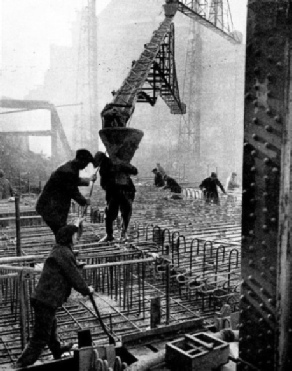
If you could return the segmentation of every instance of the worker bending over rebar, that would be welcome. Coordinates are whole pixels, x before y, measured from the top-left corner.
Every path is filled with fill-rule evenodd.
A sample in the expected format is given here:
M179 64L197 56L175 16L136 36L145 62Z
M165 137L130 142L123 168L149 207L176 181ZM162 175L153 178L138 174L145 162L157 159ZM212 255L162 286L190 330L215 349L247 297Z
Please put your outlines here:
M100 184L106 193L106 205L105 216L106 236L100 241L105 242L109 242L114 240L113 233L113 224L118 215L119 210L121 211L122 221L122 226L121 239L127 241L127 231L132 213L132 206L135 196L136 189L130 176L139 174L135 166L121 161L115 163L101 151L98 151L94 157L94 166L99 168L100 180Z
M61 227L66 226L72 198L81 206L90 205L90 198L86 199L79 191L78 186L89 186L90 180L94 182L97 178L95 174L92 175L90 179L79 177L79 171L85 169L91 161L91 164L93 161L93 156L88 150L84 149L77 150L75 159L67 162L59 167L53 172L45 185L36 205L36 210L56 236Z
M171 192L176 193L180 193L182 192L182 188L181 187L177 182L176 180L167 175L164 175L164 181L166 182L166 186L165 184L164 189L170 189Z
M158 168L153 169L152 171L154 174L154 185L157 187L163 187L165 184L164 179L162 175L157 169Z
M47 344L51 351L54 359L60 359L62 354L70 350L73 345L72 343L61 345L57 333L57 322L56 315L57 309L69 298L72 287L84 296L92 294L94 291L92 287L88 287L81 274L80 269L77 264L72 248L78 236L78 227L75 225L67 225L59 229L56 238L56 243L44 264L43 270L35 290L31 297L31 304L34 310L35 320L32 335L26 347L14 366L14 368L19 368L28 366L34 364L41 354L42 351Z

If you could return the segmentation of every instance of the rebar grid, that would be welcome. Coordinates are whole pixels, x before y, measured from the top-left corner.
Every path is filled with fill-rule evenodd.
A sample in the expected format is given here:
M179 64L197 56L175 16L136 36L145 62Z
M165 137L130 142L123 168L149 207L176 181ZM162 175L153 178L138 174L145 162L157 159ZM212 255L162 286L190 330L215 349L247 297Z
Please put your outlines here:
M221 206L206 205L202 199L186 197L176 200L170 199L170 193L157 191L153 186L139 187L134 206L134 212L129 230L129 242L125 244L119 241L120 218L116 221L115 230L116 243L101 244L97 241L104 232L103 210L104 206L103 195L100 191L95 192L95 200L99 200L99 204L93 205L93 209L98 207L99 223L91 223L91 215L87 215L87 221L82 239L75 248L79 251L78 258L88 265L104 264L102 268L84 269L84 276L88 283L93 285L98 293L97 302L106 325L117 338L125 334L145 331L150 325L150 300L158 295L161 299L162 325L176 323L200 316L210 322L223 303L229 303L233 310L237 310L240 276L240 199L230 202L225 198L221 198ZM18 272L0 270L0 300L1 320L0 365L14 361L19 354L31 330L33 316L28 299L37 281L37 276L23 274L20 280ZM75 293L69 301L58 313L58 317L61 340L77 342L77 330L90 327L94 342L100 343L108 341L103 333L89 302ZM23 257L33 255L33 258L21 263L22 266L37 266L43 262L54 243L54 237L47 227L31 227L22 227L21 233ZM120 265L126 262L149 257L154 253L161 257L152 263ZM0 256L15 256L13 245L4 247L0 241ZM23 289L25 314L21 323L20 286L23 279ZM5 228L5 232L13 238L13 228ZM75 207L72 219L83 211ZM43 360L51 356L48 351L43 354ZM166 285L168 278L170 285L167 293ZM167 266L169 266L169 279L167 275ZM20 263L8 263L14 265Z

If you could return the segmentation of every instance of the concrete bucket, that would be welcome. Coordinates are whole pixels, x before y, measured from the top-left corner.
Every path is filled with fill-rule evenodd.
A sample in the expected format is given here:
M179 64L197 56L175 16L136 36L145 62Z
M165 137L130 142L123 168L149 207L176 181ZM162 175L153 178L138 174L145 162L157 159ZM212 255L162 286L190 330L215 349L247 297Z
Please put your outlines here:
M144 134L143 131L137 129L125 127L118 127L116 128L109 128L101 129L99 132L100 137L107 150L109 156L115 163L115 160L121 160L129 164L134 155Z

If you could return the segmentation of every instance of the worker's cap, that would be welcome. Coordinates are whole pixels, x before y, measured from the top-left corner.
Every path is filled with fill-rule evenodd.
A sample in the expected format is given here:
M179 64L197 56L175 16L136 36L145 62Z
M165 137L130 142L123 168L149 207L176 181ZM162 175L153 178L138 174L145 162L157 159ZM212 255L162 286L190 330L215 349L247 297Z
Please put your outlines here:
M4 176L4 172L1 168L0 170L0 177L3 177Z
M62 245L68 245L72 243L72 238L75 233L78 233L78 228L76 225L70 224L63 227L57 232L56 239L57 244Z
M236 172L232 172L232 176L237 176L237 173Z
M213 178L217 178L217 174L215 172L211 172L211 177Z
M93 162L93 157L89 150L83 149L78 149L76 152L76 159L81 161L86 162L88 163Z
M95 167L97 167L101 164L100 163L104 157L106 157L105 153L100 151L97 151L93 158L93 166Z
M151 171L154 173L157 172L157 168L155 168Z

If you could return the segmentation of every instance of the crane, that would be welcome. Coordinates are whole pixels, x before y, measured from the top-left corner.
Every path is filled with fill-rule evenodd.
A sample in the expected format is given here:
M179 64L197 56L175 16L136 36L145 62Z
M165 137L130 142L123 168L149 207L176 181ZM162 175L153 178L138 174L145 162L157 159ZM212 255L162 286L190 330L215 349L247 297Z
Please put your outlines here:
M134 111L136 102L145 102L154 106L159 94L169 107L172 114L186 114L186 105L180 100L178 84L176 73L174 53L174 26L172 22L175 15L178 11L195 20L218 33L230 41L235 44L239 42L232 30L229 22L225 22L226 16L223 10L224 0L211 0L210 4L205 0L186 0L182 1L174 0L166 0L164 6L165 18L160 24L157 30L154 31L149 43L144 45L144 49L138 60L132 62L132 67L119 89L113 93L114 96L112 102L106 105L101 113L102 121L102 129L100 135L110 155L114 157L117 150L116 141L118 136L120 145L127 136L124 130L121 138L121 128L126 128ZM127 148L138 148L131 141L131 145L127 144ZM120 128L115 131L116 135L108 129ZM141 140L143 134L135 132ZM134 128L128 134L133 133ZM112 149L114 144L115 150Z

